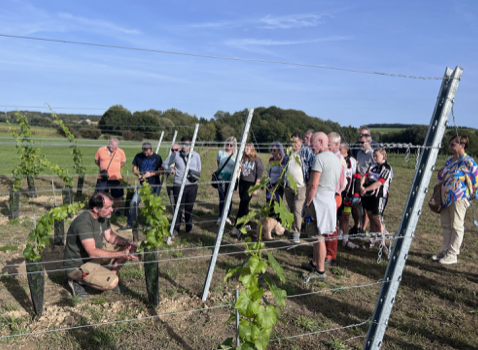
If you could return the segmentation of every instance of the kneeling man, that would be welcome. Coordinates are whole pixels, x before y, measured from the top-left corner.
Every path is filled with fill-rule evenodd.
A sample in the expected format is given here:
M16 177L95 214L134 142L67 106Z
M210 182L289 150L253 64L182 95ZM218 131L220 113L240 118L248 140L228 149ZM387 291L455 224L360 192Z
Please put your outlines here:
M87 297L88 293L84 290L84 285L100 290L112 290L119 293L118 278L117 273L126 261L139 261L138 257L132 254L136 252L137 245L127 239L117 235L111 230L110 219L113 209L113 199L108 193L98 192L89 199L89 209L80 214L72 223L69 228L66 239L66 245L64 255L64 266L68 279L68 283L74 296Z

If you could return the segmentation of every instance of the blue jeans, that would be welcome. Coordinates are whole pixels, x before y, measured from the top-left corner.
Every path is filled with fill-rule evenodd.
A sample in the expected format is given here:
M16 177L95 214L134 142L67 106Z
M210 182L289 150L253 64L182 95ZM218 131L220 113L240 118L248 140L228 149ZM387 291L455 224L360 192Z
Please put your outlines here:
M135 192L130 203L130 205L127 218L127 224L132 227L133 221L134 223L137 219L137 209L141 201L140 194L141 185L137 185L135 191ZM160 187L159 185L154 185L154 187L152 187L152 192L159 196Z

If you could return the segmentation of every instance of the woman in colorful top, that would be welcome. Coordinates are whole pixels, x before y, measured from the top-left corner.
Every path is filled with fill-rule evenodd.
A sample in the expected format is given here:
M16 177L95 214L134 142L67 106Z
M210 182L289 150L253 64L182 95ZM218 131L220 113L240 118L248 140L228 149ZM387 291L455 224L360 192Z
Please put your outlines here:
M275 202L279 202L279 198L283 198L284 190L283 185L284 169L288 162L288 158L285 154L282 144L278 142L273 142L270 148L270 152L272 156L269 160L268 168L267 173L270 180L267 185L266 192L266 199L268 204L273 208ZM272 199L272 192L274 192L274 196ZM280 162L277 164L272 164L275 162ZM271 209L271 214L273 213L273 209Z
M221 181L218 185L219 199L220 199L219 206L219 217L217 222L218 226L221 222L222 215L224 208L225 199L230 185L230 181L232 174L234 170L237 153L237 141L235 137L230 137L225 141L224 149L219 151L216 158L218 167L217 171L221 170L218 177L218 180ZM232 223L228 216L230 215L232 200L231 203L227 209L228 210L227 215L226 221L230 226Z
M468 136L462 135L458 135L451 138L449 142L449 150L454 155L446 161L444 166L438 173L438 181L442 183L442 209L440 213L443 232L443 244L441 252L432 256L432 260L437 261L445 265L457 263L457 256L460 252L460 248L463 240L464 232L464 222L466 211L469 206L471 200L478 198L477 187L478 168L476 162L464 152L469 144Z
M366 211L370 221L370 227L372 234L369 246L371 249L375 244L376 240L373 233L381 233L382 239L383 251L387 256L389 252L385 244L384 233L383 214L388 201L389 189L393 175L392 167L386 162L387 154L385 149L381 148L373 151L373 158L375 162L369 168L361 180L360 194L362 197L362 201L363 207Z
M249 204L253 196L257 196L257 189L250 196L248 192L250 187L260 183L264 169L261 159L257 155L253 143L247 143L245 146L244 153L242 161L239 184L239 192L240 202L236 220L248 214L249 212ZM230 234L236 235L240 235L239 231L235 226ZM246 229L250 229L250 226L246 224Z

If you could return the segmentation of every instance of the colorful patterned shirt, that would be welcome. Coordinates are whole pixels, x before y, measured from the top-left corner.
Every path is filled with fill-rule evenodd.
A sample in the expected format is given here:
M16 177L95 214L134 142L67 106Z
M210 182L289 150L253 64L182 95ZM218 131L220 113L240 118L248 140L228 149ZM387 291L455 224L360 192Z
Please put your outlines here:
M454 162L451 156L446 162L443 168L438 171L438 181L443 182L442 189L442 207L445 208L460 199L467 199L472 200L478 198L477 186L478 172L478 167L475 161L469 156L466 154Z

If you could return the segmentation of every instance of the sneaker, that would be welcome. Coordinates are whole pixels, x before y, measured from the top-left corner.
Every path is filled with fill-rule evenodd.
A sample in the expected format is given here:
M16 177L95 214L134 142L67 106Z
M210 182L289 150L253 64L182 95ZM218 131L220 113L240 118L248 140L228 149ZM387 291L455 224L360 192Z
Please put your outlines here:
M442 251L443 252L441 252L437 254L432 256L431 259L431 260L435 261L439 261L441 259L445 257L446 253Z
M221 218L218 218L217 222L217 226L219 226L221 223Z
M188 234L194 236L198 236L199 234L199 233L192 229L191 230L186 232Z
M122 227L117 230L117 232L123 232L132 230L132 226L131 225L127 225L123 227Z
M327 281L327 276L325 271L321 275L314 267L314 270L308 273L304 274L304 279L305 277L306 281L314 279L322 282L325 281Z
M313 265L312 261L308 261L310 262L304 262L301 264L301 268L310 272L316 269L316 267L317 266Z
M439 260L440 265L441 264L446 265L456 264L457 262L457 256L455 255L448 254Z
M349 231L349 235L354 236L352 235L356 235L360 232L358 231L362 231L356 226L352 227Z
M232 225L232 221L228 218L227 217L226 222L227 224Z
M349 240L345 241L344 242L344 246L350 249L357 249L360 247L356 244L355 244Z
M173 230L172 234L171 235L171 239L174 239L178 237L178 235L179 235L177 230Z
M84 288L80 283L74 280L69 278L68 280L68 284L72 291L72 295L74 296L78 296L82 298L85 298L89 296L89 295Z
M325 261L325 265L336 266L337 266L337 264L336 260L331 260L333 259L326 258Z
M293 243L300 243L300 235L296 234L292 234L288 236L288 240Z
M245 228L247 232L251 231L252 229L250 225L245 225Z

